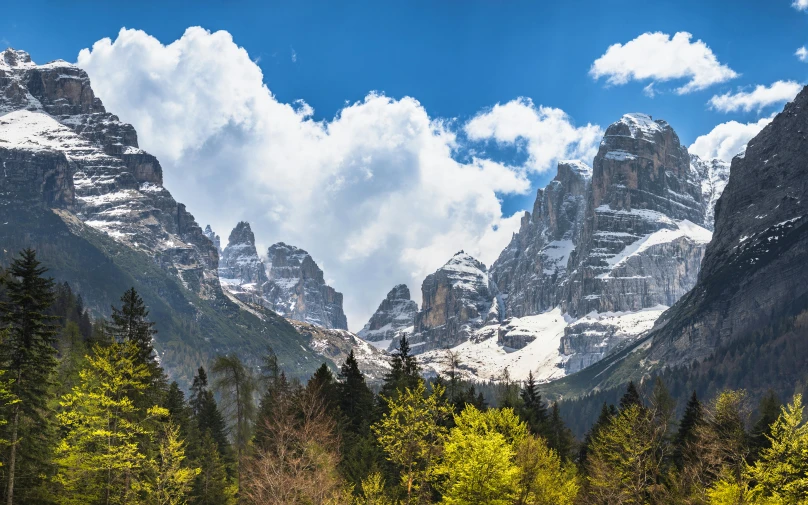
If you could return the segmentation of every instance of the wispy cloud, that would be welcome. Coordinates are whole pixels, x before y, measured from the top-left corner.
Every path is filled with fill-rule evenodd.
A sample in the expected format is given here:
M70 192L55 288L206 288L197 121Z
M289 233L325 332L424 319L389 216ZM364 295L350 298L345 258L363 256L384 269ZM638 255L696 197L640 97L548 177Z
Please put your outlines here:
M749 92L728 93L721 95L716 95L711 98L709 102L710 107L721 112L733 112L741 110L747 112L754 110L760 110L770 105L786 102L792 100L799 92L803 88L800 84L794 81L777 81L769 86L759 85Z
M795 53L795 55L800 61L804 62L808 62L808 48L805 47L807 46L801 46Z

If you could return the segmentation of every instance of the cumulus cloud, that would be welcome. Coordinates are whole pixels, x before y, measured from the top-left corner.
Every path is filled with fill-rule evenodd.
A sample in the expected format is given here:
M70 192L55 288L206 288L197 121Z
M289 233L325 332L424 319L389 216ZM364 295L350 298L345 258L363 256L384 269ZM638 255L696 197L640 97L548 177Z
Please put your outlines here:
M606 52L592 64L589 74L595 79L606 77L609 85L622 85L634 80L639 81L650 80L654 82L661 82L679 79L690 79L685 84L675 90L680 95L703 89L715 84L725 82L739 75L726 65L720 63L710 48L701 39L691 43L692 35L686 32L678 32L672 36L659 32L652 33L647 32L624 44L617 43L609 47Z
M604 131L598 126L589 124L579 127L575 127L566 113L560 109L534 105L530 99L519 98L503 104L497 104L489 110L479 113L469 121L463 129L471 140L493 140L499 143L512 145L522 142L528 156L526 167L537 172L543 172L553 168L552 164L555 160L569 158L592 160L597 152L598 145Z
M795 52L795 56L801 61L804 62L808 62L808 48L805 47L807 46L802 46Z
M749 92L726 93L726 94L713 96L708 103L712 108L722 112L732 112L742 110L746 112L754 110L760 111L767 106L779 103L791 101L799 92L803 88L800 84L794 81L777 81L769 86L759 85Z
M501 195L530 193L529 171L548 169L555 155L591 152L592 126L577 130L560 110L536 107L524 99L517 104L525 113L520 131L503 135L522 135L530 145L552 146L554 155L531 151L529 166L512 166L486 158L457 155L474 149L463 143L472 142L454 122L432 117L415 98L394 99L375 92L343 108L332 118L315 121L313 109L303 101L280 103L264 83L262 71L228 33L189 28L180 39L166 45L142 31L123 29L115 40L103 39L79 53L78 65L89 72L95 91L109 109L137 128L141 146L159 157L165 169L166 185L179 201L185 202L202 225L209 223L224 238L239 219L250 221L261 250L279 240L308 249L334 287L343 292L350 327L358 330L392 286L405 281L417 297L422 279L462 248L490 265L518 228L520 215L502 215ZM489 123L494 138L507 127ZM558 128L561 141L553 141L548 127ZM527 129L537 125L545 130L536 135Z
M798 10L803 11L804 11L808 10L808 0L794 0L791 6Z
M717 125L712 131L705 135L699 136L688 149L691 154L695 154L704 159L719 158L729 162L736 155L745 150L747 143L772 121L774 115L755 122L747 123L740 123L736 121L731 121Z

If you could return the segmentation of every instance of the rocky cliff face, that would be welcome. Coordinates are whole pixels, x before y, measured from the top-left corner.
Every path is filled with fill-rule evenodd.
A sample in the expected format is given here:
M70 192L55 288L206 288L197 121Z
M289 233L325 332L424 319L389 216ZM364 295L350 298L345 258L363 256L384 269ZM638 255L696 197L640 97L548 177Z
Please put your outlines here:
M532 213L526 211L519 230L491 268L490 273L491 280L503 294L506 317L522 317L546 311L558 305L568 278L568 260L580 240L586 207L586 195L591 183L592 170L585 164L578 161L559 162L557 175L546 188L538 190Z
M704 206L704 218L703 227L713 231L715 218L714 212L717 201L723 192L729 179L730 168L730 164L723 160L715 158L708 160L703 160L695 154L690 154L691 165L691 169L697 173L701 181L702 193L702 202Z
M495 288L491 285L485 265L463 251L456 254L443 266L424 280L422 286L422 309L416 314L414 322L414 332L410 339L411 346L416 353L432 349L451 348L467 340L475 330L479 328L487 321L499 322L502 316L501 311L502 303ZM395 340L390 346L396 346Z
M228 240L228 244L222 252L219 268L219 276L222 283L241 285L251 284L260 286L268 280L264 265L258 255L255 244L255 237L248 222L240 221L231 232Z
M207 224L203 232L205 236L209 239L216 249L221 257L222 250L221 249L221 240L219 236L214 232L209 224Z
M715 208L715 232L706 252L696 287L673 309L653 335L653 344L649 353L653 359L663 359L672 365L706 357L716 347L753 334L771 323L794 315L808 306L808 271L805 267L805 258L808 251L808 220L805 203L808 199L808 141L808 87L804 90L765 128L748 144L745 153L732 159L730 178Z
M263 287L263 298L269 308L290 319L307 322L327 328L347 329L347 319L343 311L343 295L325 283L323 272L306 251L280 242L269 247L267 253L267 269L269 280Z
M410 297L410 292L407 286L403 284L399 284L390 291L367 323L356 335L368 341L376 342L392 340L400 331L405 331L412 328L418 308L416 303Z
M162 169L155 157L138 148L135 129L106 111L100 99L95 97L86 73L72 64L60 60L37 66L26 52L9 49L0 54L0 110L3 132L0 147L5 149L5 163L28 165L24 170L29 177L42 177L42 191L46 200L74 211L83 222L128 246L152 255L160 266L178 277L185 286L204 298L212 298L218 289L218 253L184 206L175 201L162 184Z

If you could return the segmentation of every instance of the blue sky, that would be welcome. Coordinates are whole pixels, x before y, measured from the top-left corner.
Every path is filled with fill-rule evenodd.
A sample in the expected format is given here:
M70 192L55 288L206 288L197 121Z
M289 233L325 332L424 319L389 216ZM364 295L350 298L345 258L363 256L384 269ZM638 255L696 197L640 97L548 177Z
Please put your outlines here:
M142 29L165 43L178 39L187 27L199 25L212 31L225 30L258 61L270 89L285 103L302 98L314 108L316 118L330 118L346 103L362 99L368 91L377 90L396 98L412 95L433 115L448 118L465 118L492 104L526 96L541 104L564 109L578 125L590 122L606 126L628 111L645 111L672 124L686 145L725 120L750 121L762 115L756 111L729 115L707 109L706 102L714 93L787 79L805 83L808 66L793 56L796 48L808 43L808 14L798 13L787 0L698 1L637 1L546 1L271 2L177 2L169 1L137 3L29 1L7 10L0 22L0 37L3 43L27 50L38 63L58 58L74 61L79 50L104 37L114 37L121 27ZM645 32L687 32L706 42L720 60L742 75L735 80L684 96L669 93L650 98L640 93L644 83L608 87L586 75L591 65L612 43L625 42ZM506 210L532 205L532 195L507 199ZM542 186L552 176L552 172L535 178L535 186Z
M28 51L38 64L61 58L85 67L108 109L136 126L142 146L158 156L164 168L166 187L193 212L202 225L210 222L223 239L238 219L251 221L261 248L280 240L309 249L335 287L345 293L350 327L356 331L391 286L406 281L416 298L420 281L461 247L490 264L518 226L519 211L532 207L536 190L552 178L559 153L591 156L598 142L585 133L603 129L627 112L644 112L669 121L686 146L705 134L703 151L729 159L808 78L808 65L794 54L808 43L808 0L800 0L802 11L789 0L684 1L550 1L176 2L21 2L0 17L0 43ZM675 92L691 78L666 80L658 75L693 57L673 52L667 56L623 54L635 77L651 65L658 76L609 85L621 66L613 63L598 80L589 72L613 44L628 45L659 31L665 43L679 31L693 34L684 50L697 49L709 71L723 75L701 89L682 94ZM546 124L566 139L527 138L540 105L562 114ZM519 118L526 119L515 141L506 137ZM708 104L712 97L726 94L724 111ZM314 111L300 115L301 105L288 106L300 98ZM554 146L561 150L538 162L535 158ZM642 91L653 81L654 97ZM93 48L82 60L77 57L83 48ZM751 95L757 85L771 88ZM198 25L208 32L187 30Z

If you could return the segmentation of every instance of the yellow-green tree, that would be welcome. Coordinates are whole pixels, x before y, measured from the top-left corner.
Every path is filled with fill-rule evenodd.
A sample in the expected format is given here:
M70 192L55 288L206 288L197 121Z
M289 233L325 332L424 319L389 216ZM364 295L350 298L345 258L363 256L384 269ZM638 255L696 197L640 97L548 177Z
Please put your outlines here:
M513 502L519 475L519 469L514 462L517 446L527 435L527 426L521 422L512 409L494 409L482 412L472 406L467 406L460 414L455 416L455 426L450 432L444 446L443 458L436 470L436 475L440 480L439 487L443 496L443 503L450 505L484 504L495 505L506 505Z
M519 470L519 476L516 488L515 505L573 505L580 488L575 467L570 463L565 464L554 450L550 449L543 438L529 435L520 441L516 449L515 462Z
M355 505L392 505L392 502L385 492L385 483L381 473L374 472L361 481L361 495L354 500Z
M197 468L193 469L184 466L185 454L185 446L179 435L179 428L172 423L164 425L164 433L160 446L153 489L149 500L156 505L184 505L187 501L193 479L201 471Z
M425 497L434 467L434 463L443 444L447 431L442 425L443 421L451 415L451 409L443 399L444 389L437 384L427 397L424 384L421 380L414 389L406 388L394 398L383 397L387 404L388 412L372 428L388 459L400 468L403 488L406 496L405 504L414 503Z
M131 397L147 389L151 379L147 364L135 361L139 349L134 342L125 342L93 347L93 356L87 356L87 367L80 372L80 382L71 393L64 395L60 403L62 408L58 418L64 436L57 448L56 462L59 468L56 481L62 488L56 498L59 503L73 505L92 503L115 504L138 504L153 489L148 475L151 465L143 446L154 442L154 434L149 425L150 418L169 415L165 408L153 407L146 412L137 411Z

